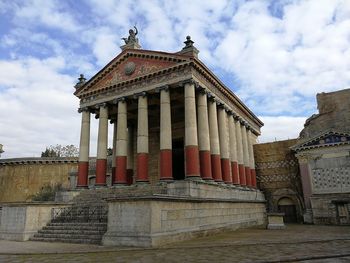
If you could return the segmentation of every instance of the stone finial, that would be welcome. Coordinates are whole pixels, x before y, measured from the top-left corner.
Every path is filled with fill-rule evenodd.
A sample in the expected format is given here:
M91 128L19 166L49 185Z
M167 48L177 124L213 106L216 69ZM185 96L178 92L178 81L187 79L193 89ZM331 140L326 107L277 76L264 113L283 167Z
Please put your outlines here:
M142 47L139 44L138 38L136 36L138 33L138 31L135 25L134 27L135 31L132 29L129 30L129 36L126 38L122 38L123 41L124 39L125 45L121 46L122 51L123 50L128 49L139 49Z
M77 79L79 80L74 87L77 89L78 88L82 86L86 83L86 79L83 74L80 74L80 77Z
M179 52L177 53L184 55L190 56L198 58L198 56L199 50L195 47L194 46L194 41L192 41L190 36L187 36L186 39L185 43L185 47Z

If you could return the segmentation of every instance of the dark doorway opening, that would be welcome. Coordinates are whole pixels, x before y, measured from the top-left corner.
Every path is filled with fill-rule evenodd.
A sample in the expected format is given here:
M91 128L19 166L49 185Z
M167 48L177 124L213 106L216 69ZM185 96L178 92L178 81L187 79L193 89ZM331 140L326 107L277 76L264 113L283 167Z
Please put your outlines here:
M279 205L278 207L279 211L285 214L284 217L284 222L287 223L296 223L297 221L296 210L296 206L294 205Z
M172 168L173 176L174 180L183 180L185 179L184 162L184 143L183 139L176 139L172 141Z

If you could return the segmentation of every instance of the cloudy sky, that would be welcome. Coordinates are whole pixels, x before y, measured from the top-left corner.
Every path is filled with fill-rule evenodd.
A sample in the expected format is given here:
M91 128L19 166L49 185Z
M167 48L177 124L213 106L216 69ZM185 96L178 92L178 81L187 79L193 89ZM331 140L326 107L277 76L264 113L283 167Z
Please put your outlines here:
M121 37L126 37L129 28L136 24L139 29L139 38L142 48L170 52L180 51L187 34L191 36L200 52L199 58L258 115L265 124L259 141L264 142L297 137L306 118L317 111L315 96L317 92L338 90L350 87L350 0L306 0L302 1L284 0L277 1L209 0L146 0L121 1L107 0L0 0L0 143L4 145L3 158L39 156L46 146L60 144L79 144L81 116L77 113L78 99L73 96L74 86L80 73L84 73L87 78L91 77L107 63L120 53ZM91 131L91 155L96 153L97 122L93 117Z

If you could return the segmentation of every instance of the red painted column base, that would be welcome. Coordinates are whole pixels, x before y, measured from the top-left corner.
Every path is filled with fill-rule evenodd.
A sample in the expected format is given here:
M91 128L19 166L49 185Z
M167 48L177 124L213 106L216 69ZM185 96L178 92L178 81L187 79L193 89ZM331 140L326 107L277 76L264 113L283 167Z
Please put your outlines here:
M221 159L222 175L223 181L227 184L232 184L232 180L230 172L230 160L228 159Z
M115 179L113 182L113 184L127 184L127 176L126 171L127 161L127 157L125 156L117 156L116 159L116 164Z
M204 180L211 180L213 179L212 174L211 162L210 151L201 151L199 152L200 162L200 170L201 178Z
M214 181L218 182L222 182L222 177L221 160L220 155L214 154L211 155L211 160L212 174Z
M137 158L137 182L149 182L148 175L148 153L138 153Z
M250 167L245 167L245 171L246 181L247 186L251 187L252 186L251 175Z
M132 185L133 183L133 169L127 169L126 173L127 175L127 180L126 178L127 184L128 185Z
M115 180L116 167L113 167L112 165L112 177L111 179L112 185Z
M98 186L105 186L106 184L106 180L107 164L107 160L105 159L97 159L96 162L96 178L95 185Z
M78 165L78 176L77 187L80 188L88 188L88 178L89 162L79 162Z
M200 176L200 172L199 157L198 146L185 146L185 166L186 178L193 177L198 177Z
M246 180L245 173L245 169L243 164L239 164L238 167L239 167L239 171L240 185L245 186L246 186Z
M252 186L255 188L257 188L256 173L255 169L251 169L251 174L252 182Z
M239 171L238 167L238 163L235 161L233 162L231 162L231 166L232 178L233 184L238 185L240 184Z
M173 180L172 169L172 150L170 149L163 149L161 150L160 151L160 180Z

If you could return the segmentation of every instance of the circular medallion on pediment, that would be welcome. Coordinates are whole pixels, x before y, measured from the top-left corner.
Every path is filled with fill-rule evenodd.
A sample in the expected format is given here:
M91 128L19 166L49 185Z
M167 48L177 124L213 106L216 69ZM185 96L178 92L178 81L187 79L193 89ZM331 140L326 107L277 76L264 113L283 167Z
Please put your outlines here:
M126 63L126 64L124 68L124 71L125 75L131 75L135 70L136 66L134 62L130 62Z

